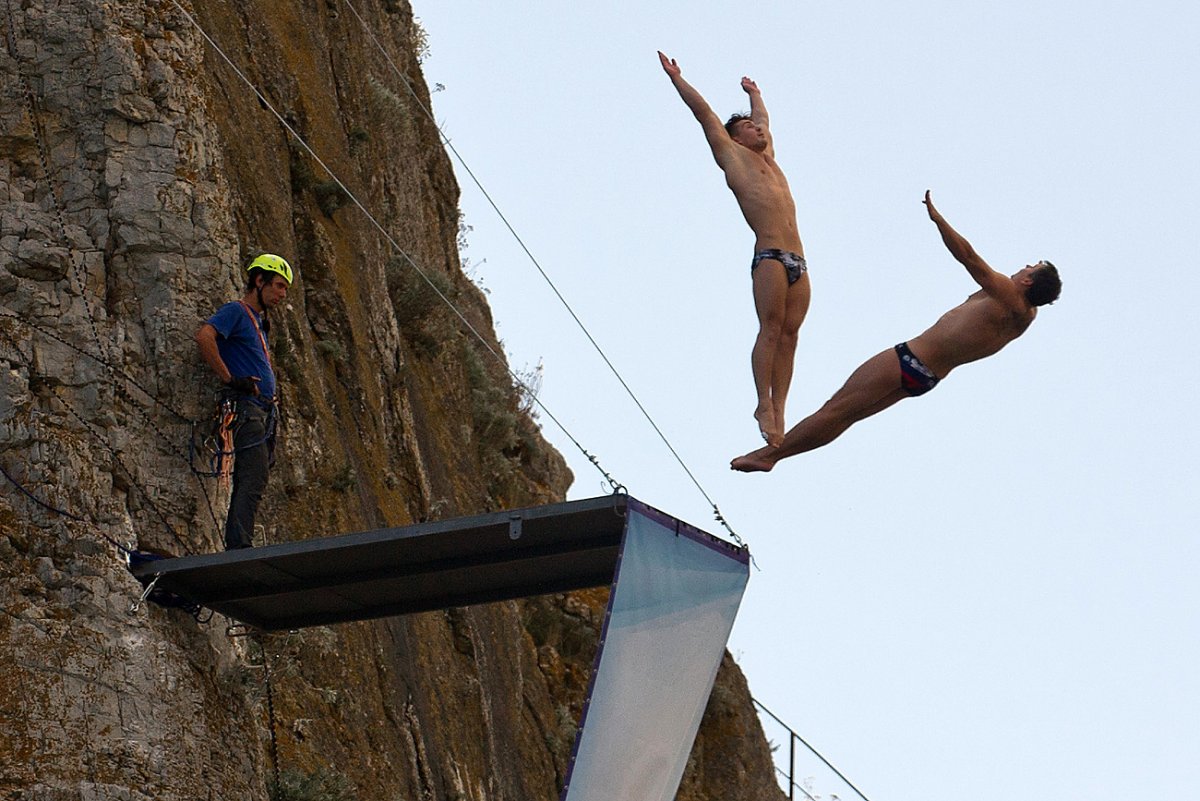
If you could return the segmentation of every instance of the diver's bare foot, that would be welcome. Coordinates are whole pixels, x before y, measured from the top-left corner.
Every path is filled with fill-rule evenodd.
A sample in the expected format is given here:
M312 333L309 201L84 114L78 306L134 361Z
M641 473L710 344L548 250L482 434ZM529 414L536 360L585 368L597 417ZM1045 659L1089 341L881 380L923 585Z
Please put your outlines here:
M730 464L731 469L743 472L769 472L775 466L775 460L769 457L775 448L769 445L732 460Z
M759 427L760 434L765 442L770 446L776 446L781 442L783 437L782 428L776 424L776 420L771 407L767 405L758 407L754 413L754 417Z

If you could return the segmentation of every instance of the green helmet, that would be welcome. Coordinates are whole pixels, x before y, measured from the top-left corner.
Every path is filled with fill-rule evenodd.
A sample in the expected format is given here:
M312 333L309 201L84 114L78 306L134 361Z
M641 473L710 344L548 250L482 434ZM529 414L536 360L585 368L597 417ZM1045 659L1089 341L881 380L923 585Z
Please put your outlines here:
M247 268L247 272L257 269L276 273L283 276L289 285L293 282L293 272L288 262L279 256L271 254L262 254L253 260Z

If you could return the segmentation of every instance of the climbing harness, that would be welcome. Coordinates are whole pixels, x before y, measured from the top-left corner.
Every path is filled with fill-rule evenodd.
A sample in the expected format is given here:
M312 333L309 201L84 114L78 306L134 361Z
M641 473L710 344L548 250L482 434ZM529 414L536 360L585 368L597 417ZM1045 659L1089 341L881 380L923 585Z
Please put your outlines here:
M198 476L218 478L226 486L232 475L234 458L238 452L257 447L265 443L271 443L275 440L278 418L278 403L274 400L266 407L267 413L264 436L256 441L235 447L236 433L242 421L238 411L239 399L250 400L250 396L235 396L226 391L219 396L215 413L208 421L192 421L188 452L188 462L193 472ZM245 302L239 300L239 306L245 314L256 334L264 357L269 367L274 368L264 332L255 313ZM252 263L252 268L268 256L261 256ZM275 259L287 266L279 257L269 256ZM289 267L287 277L291 275Z
M188 461L193 472L198 476L216 478L226 487L232 475L236 453L274 441L278 423L277 405L273 404L267 409L264 436L256 441L235 447L236 432L241 422L237 409L238 401L236 397L227 396L219 400L214 414L207 421L193 421L188 451Z
M233 439L236 416L236 402L230 398L219 402L214 415L207 421L193 421L189 443L189 467L198 476L218 478L223 487L227 484L232 474L234 449ZM202 459L201 465L197 464L197 457Z

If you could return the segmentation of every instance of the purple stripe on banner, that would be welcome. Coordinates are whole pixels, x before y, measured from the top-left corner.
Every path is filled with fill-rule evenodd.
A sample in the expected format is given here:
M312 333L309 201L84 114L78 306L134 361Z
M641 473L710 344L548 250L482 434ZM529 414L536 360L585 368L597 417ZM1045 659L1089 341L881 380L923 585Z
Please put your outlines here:
M668 528L675 530L677 534L685 536L714 550L724 553L731 558L743 564L749 564L750 556L748 548L740 547L714 536L649 505L631 496L627 496L627 507Z

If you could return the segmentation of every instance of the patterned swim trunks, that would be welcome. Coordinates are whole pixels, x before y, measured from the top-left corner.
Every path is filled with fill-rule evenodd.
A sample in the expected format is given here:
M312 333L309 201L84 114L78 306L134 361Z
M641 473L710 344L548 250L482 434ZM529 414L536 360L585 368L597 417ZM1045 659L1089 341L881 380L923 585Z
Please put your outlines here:
M913 354L906 343L901 343L894 347L900 361L901 373L901 387L911 396L919 396L934 388L940 380L937 376Z
M789 286L795 283L807 270L805 257L796 253L775 248L770 248L755 253L752 260L751 269L752 275L754 270L764 258L780 262L785 269Z

